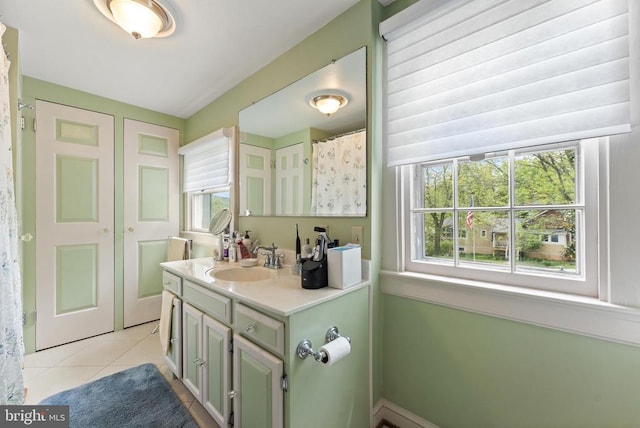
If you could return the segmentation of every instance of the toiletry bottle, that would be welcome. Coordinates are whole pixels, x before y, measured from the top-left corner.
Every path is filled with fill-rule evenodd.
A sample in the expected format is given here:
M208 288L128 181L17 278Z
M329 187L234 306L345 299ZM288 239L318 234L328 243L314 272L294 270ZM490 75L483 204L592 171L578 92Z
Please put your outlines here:
M252 247L252 242L248 233L251 231L246 230L245 233L244 238L242 241L243 244L249 251Z
M302 252L301 255L303 259L309 259L311 258L313 254L313 250L311 245L310 244L310 239L306 238L305 244L302 248Z
M236 234L235 231L232 235L231 240L229 247L229 262L236 262L237 260L237 251L238 247L236 241Z
M224 261L228 261L229 259L229 243L230 239L228 234L223 234L223 257Z

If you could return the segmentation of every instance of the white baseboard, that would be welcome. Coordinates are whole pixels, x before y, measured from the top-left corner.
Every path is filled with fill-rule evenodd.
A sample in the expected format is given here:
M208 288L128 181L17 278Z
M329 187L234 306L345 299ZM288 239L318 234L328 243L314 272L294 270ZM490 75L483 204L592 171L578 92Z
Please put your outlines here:
M373 412L373 428L377 427L381 421L385 420L390 423L401 428L440 428L436 425L427 421L420 417L382 398L374 407Z

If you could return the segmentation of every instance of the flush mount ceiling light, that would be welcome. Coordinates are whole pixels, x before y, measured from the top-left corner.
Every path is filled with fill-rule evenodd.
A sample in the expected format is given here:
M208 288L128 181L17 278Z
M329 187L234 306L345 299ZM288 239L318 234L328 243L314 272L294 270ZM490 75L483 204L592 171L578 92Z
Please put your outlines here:
M320 112L329 116L337 111L348 103L348 99L342 95L328 94L326 95L320 95L315 97L310 100L310 105L315 108L319 110Z
M94 0L94 3L101 13L137 39L142 38L164 37L172 34L175 30L175 22L171 14L165 7L155 0Z

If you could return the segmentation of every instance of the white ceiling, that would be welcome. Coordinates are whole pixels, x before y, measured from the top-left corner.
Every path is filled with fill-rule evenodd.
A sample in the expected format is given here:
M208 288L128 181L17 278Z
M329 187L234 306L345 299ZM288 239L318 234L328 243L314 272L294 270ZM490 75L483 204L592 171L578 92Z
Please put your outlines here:
M176 33L166 38L136 40L103 16L94 5L93 0L0 0L0 21L19 30L21 68L24 75L171 115L187 118L279 56L355 4L359 0L160 0L172 13L177 22Z

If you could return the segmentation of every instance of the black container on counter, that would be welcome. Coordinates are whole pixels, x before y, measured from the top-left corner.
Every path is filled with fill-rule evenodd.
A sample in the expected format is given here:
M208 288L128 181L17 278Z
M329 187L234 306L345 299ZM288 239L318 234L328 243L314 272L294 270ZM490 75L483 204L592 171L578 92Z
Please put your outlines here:
M328 280L327 259L326 255L321 261L309 260L303 261L301 276L301 282L302 288L309 289L317 289L329 286L328 285Z

